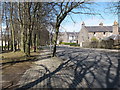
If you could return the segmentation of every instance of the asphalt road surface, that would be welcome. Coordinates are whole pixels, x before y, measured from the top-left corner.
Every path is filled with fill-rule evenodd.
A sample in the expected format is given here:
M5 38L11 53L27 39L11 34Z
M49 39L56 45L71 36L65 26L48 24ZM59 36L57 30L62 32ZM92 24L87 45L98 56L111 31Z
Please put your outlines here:
M120 88L120 53L118 52L113 52L106 50L98 50L78 48L70 47L57 47L57 56L61 58L65 62L64 67L60 70L62 70L62 74L64 77L65 73L63 72L67 72L67 76L71 79L68 86L70 88L75 88L79 87L86 88Z
M94 88L116 88L119 90L120 86L120 56L118 52L114 52L110 50L100 50L86 49L70 47L57 47L57 56L61 58L53 57L55 58L46 57L50 55L51 55L51 53L48 49L42 53L41 52L40 56L33 66L25 72L20 81L18 84L20 89L18 90L20 90L23 88L31 90L36 89L34 90L41 88L73 88L73 89L74 90L74 88L89 88L89 89Z

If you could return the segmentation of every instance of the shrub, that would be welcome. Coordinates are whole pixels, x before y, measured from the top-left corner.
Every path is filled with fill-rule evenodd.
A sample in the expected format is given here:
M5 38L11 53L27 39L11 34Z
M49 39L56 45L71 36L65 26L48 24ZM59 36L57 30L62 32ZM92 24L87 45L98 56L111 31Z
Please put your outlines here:
M62 40L60 40L59 44L62 44Z
M80 45L76 43L72 43L72 44L69 45L71 46L80 46Z
M110 49L114 49L112 48L116 49L120 49L120 43L114 43L116 42L112 39L107 40L103 40L99 41L95 39L91 39L94 41L88 42L83 42L83 47L88 48L99 48Z
M61 42L61 44L73 46L79 46L79 44L75 43L73 43Z
M99 42L99 41L96 37L92 37L91 40L91 42Z
M107 49L112 49L114 44L114 40L112 39L108 39L110 40L103 40L101 41L102 47L106 48Z
M99 41L96 37L92 37L91 40L90 47L93 48L98 48L99 42Z

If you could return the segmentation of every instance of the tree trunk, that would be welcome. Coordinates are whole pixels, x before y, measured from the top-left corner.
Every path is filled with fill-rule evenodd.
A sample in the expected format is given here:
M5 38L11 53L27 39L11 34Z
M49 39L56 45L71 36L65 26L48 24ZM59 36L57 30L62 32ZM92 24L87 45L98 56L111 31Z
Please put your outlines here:
M20 44L19 46L20 42L18 38L18 51L20 48Z
M34 40L33 38L34 42L34 52L36 52L36 34L34 34Z
M2 52L3 50L3 38L1 38L2 42L1 41L2 45Z
M34 45L33 44L34 39L33 41L33 37L34 38L32 34L31 35L30 43L30 47L31 49Z
M8 31L8 51L10 47L10 43L9 32L9 28Z
M10 47L10 42L9 39L10 41L9 36L9 28L8 31L8 51Z
M21 48L20 46L21 51L25 52L25 34L24 31L25 33L24 29L25 29L23 24L21 27Z
M25 52L26 56L29 57L30 55L30 44L31 34L30 29L27 29L27 38L26 43L25 47L26 45Z
M8 39L8 51L10 46L11 46L9 45L10 43L9 43L9 39ZM9 37L8 37L9 38Z
M15 52L16 51L15 46L15 34L13 22L13 16L12 18L13 14L13 4L11 3L10 16L10 22L12 37L11 35L12 39L13 51Z
M3 39L2 30L2 26L1 29L1 43L2 47L1 45L1 49L3 52Z
M53 58L56 54L56 48L58 35L59 30L59 26L56 26L56 30L54 43L53 54Z
M1 38L2 50L3 52L3 40L2 29L1 30Z
M13 52L15 52L16 51L15 46L15 38L14 27L12 23L12 22L11 20L11 24L12 34L12 42Z
M5 40L5 45L4 50L6 50L6 32L4 36Z

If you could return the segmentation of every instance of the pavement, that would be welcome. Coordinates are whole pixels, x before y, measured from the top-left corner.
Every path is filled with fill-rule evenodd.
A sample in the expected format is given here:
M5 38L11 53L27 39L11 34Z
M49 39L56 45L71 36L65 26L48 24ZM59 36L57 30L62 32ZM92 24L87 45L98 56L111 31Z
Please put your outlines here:
M24 89L22 88L29 89L36 89L43 88L47 88L52 87L48 84L51 82L51 84L54 84L51 86L55 87L55 81L51 79L50 74L51 73L55 71L59 66L62 62L63 61L59 58L55 57L51 57L51 52L48 50L43 50L43 53L40 53L40 56L36 59L39 59L35 62L34 63L31 67L31 68L27 70L21 78L17 85L19 85L19 88L17 89Z
M18 84L19 86L20 87L16 89L23 89L23 88L31 90L31 89L50 88L120 88L120 56L118 52L116 52L108 51L108 52L90 49L85 49L70 47L57 47L57 57L51 57L51 54L49 50L44 50L44 53L41 53L40 56L33 66L25 72Z

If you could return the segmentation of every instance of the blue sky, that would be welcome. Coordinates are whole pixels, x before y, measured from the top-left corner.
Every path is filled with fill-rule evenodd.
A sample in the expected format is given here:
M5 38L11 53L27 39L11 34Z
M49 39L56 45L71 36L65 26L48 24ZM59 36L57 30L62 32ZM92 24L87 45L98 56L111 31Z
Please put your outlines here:
M101 14L102 16L102 17L99 15L85 15L75 14L71 14L71 17L69 16L67 16L61 25L60 31L66 31L71 32L75 31L79 32L81 28L81 24L84 20L85 25L88 26L98 26L100 22L103 22L103 25L108 26L112 26L114 21L116 21L114 20L118 21L118 16L112 13L111 12L109 9L105 9L109 7L110 3L108 2L97 2L97 4L93 5L92 6L93 10L94 8L96 12ZM74 23L71 19L71 18L72 16L72 19L76 22Z
M96 12L101 14L102 16L102 17L98 15L85 15L81 14L83 15L79 14L71 14L71 17L69 16L67 16L61 25L60 30L61 31L65 31L72 32L74 31L79 32L81 28L81 24L84 20L85 25L88 26L95 26L99 25L100 22L103 22L103 25L108 26L112 26L114 21L116 21L114 20L118 21L118 17L119 16L115 15L108 10L110 9L105 10L107 9L104 9L109 7L109 3L112 3L107 1L113 1L111 0L106 0L106 2L103 2L105 0L95 0L97 4L96 6L96 4L91 6L93 7L91 8L95 9ZM71 18L72 16L72 19L76 22L74 23L71 19ZM74 11L78 11L80 10L76 10ZM108 12L110 13L106 13L106 11ZM5 27L3 24L4 28L5 28ZM98 2L99 1L100 1L102 2Z

